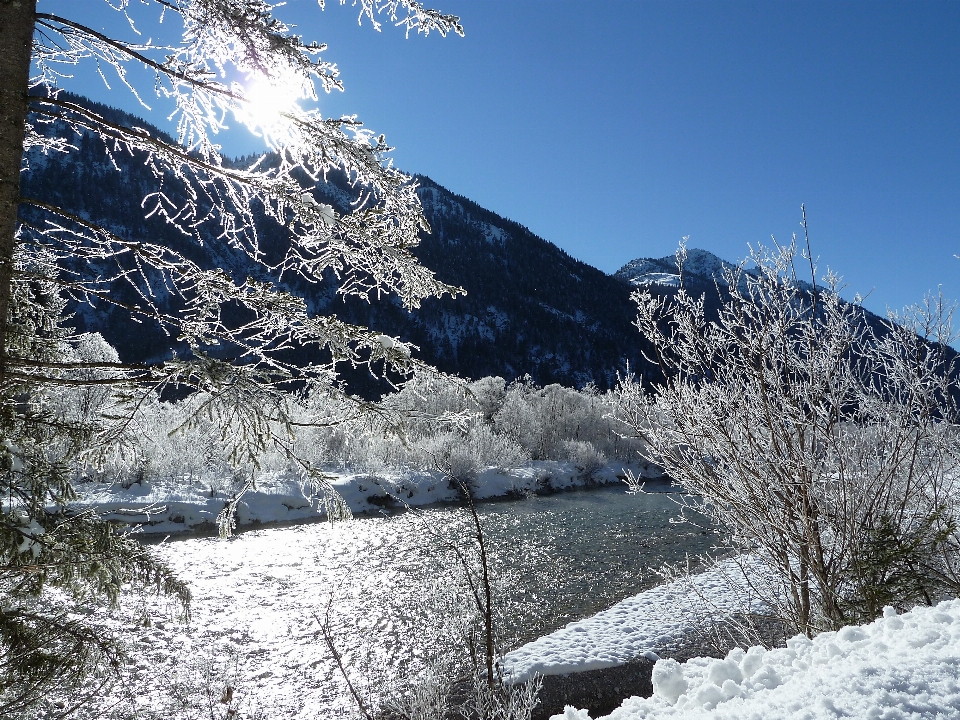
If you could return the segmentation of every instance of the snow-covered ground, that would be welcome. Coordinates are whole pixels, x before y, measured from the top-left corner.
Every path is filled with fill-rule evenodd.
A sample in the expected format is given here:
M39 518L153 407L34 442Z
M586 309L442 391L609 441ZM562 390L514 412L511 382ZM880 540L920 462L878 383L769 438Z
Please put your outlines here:
M669 649L691 631L727 613L764 610L758 601L749 601L744 574L758 571L743 559L723 561L707 572L661 585L622 601L613 607L526 644L505 656L505 669L518 681L535 674L565 674L616 666L644 656L657 661L653 670L654 697L625 699L621 707L602 720L665 720L672 718L715 720L815 720L842 717L884 720L960 718L960 600L946 601L935 607L919 607L901 616L888 607L883 617L870 624L821 634L812 640L802 636L793 637L784 648L767 651L760 647L732 650L725 659L695 658L683 664L671 659L657 659L661 650ZM552 720L591 720L588 711L569 707L565 714L553 716Z
M960 600L951 600L932 607L918 607L902 615L887 607L883 617L867 625L824 633L810 640L800 635L788 641L788 648L765 651L759 647L732 650L725 659L696 658L682 664L669 660L659 660L653 668L654 695L648 699L630 698L603 720L665 720L672 718L715 720L814 720L843 717L867 720L946 720L960 717ZM590 720L589 712L568 707L565 713L551 720Z
M516 681L526 680L534 674L552 675L593 670L621 665L643 656L651 657L680 643L684 638L710 621L731 613L760 612L765 608L758 600L751 600L743 570L744 562L733 559L720 562L709 571L672 581L626 599L612 607L593 616L573 623L508 653L504 659L504 672Z
M125 486L118 483L89 482L76 484L80 499L75 505L77 509L94 507L108 519L140 525L148 533L178 534L203 526L213 527L233 488L227 480L219 487L211 488L209 482L145 478L140 482ZM412 470L403 471L387 470L378 473L331 470L333 485L354 513L377 512L384 508L399 505L421 506L458 500L457 491L441 473ZM620 463L610 464L587 477L571 462L537 461L519 469L486 468L475 479L475 497L482 499L566 490L596 484L619 484L628 468L641 478L645 472L656 474L656 470ZM319 500L295 473L275 473L258 478L255 487L244 494L238 504L236 518L239 526L314 520L324 517Z
M658 285L665 287L680 287L680 275L673 273L665 273L651 272L631 278L630 282L636 286Z
M122 708L136 707L141 717L195 717L182 709L225 683L235 687L245 710L286 718L337 717L351 708L321 633L331 607L334 637L359 673L403 663L407 637L428 630L442 643L444 628L420 624L410 611L414 606L425 618L438 617L437 609L424 606L423 586L403 588L409 578L441 578L419 539L397 549L395 531L377 533L354 522L342 525L281 528L246 534L229 544L206 538L162 546L161 553L182 576L190 578L195 597L191 626L164 619L133 631L119 618L104 618L132 645L132 661L115 693L86 708L84 718L125 717ZM697 658L682 664L662 659L654 666L654 697L627 699L607 720L694 718L817 719L843 717L901 720L909 718L960 718L960 600L898 616L891 612L868 626L789 641L789 648L734 650L723 660ZM507 675L519 680L536 673L561 674L610 667L669 649L695 628L733 611L759 610L737 586L741 564L727 560L706 573L658 586L516 649L504 659ZM164 505L167 510L150 512L151 532L177 532L214 520L226 498L205 488L146 482L127 487L91 484L81 488L83 505L94 505L125 518L147 517L147 508ZM379 509L388 495L398 495L411 506L453 500L457 495L439 475L408 473L389 476L341 475L336 484L355 513ZM290 521L319 516L315 503L293 477L270 476L241 501L240 523ZM489 497L577 487L586 482L570 464L541 463L508 472L489 469L478 479L478 496ZM609 467L594 476L591 482L617 482L618 468ZM571 708L554 720L588 720L588 712Z

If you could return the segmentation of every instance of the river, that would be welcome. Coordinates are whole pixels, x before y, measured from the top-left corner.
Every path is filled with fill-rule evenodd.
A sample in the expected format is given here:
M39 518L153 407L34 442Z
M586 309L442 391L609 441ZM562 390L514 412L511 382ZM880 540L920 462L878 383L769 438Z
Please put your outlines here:
M128 597L126 609L155 616L151 626L125 633L134 651L124 686L138 690L123 702L160 715L177 710L169 705L171 694L184 706L203 702L205 686L233 685L243 715L261 711L265 717L335 717L350 705L341 671L336 668L326 633L360 691L375 699L384 683L440 654L460 640L473 602L463 574L465 565L478 572L472 517L464 507L441 506L384 517L368 517L333 525L322 523L248 531L227 542L200 537L166 542L157 549L192 585L194 596L190 626L174 621L174 608L154 600ZM657 584L662 563L684 563L686 556L709 552L716 538L709 530L671 521L678 515L677 495L665 491L630 496L621 486L478 505L491 567L500 648L506 651ZM104 717L104 711L91 708L90 716Z

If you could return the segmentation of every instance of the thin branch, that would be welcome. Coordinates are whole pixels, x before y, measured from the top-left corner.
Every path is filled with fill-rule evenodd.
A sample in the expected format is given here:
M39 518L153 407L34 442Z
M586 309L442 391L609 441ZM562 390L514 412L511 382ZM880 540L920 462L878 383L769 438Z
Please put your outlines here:
M56 15L45 13L36 13L37 20L55 22L88 35L128 55L134 59L155 70L168 76L185 82L193 86L243 102L243 98L231 92L219 84L212 84L175 70L157 62L137 51L130 45L113 39L86 26ZM40 24L54 31L62 32L62 29L41 21Z

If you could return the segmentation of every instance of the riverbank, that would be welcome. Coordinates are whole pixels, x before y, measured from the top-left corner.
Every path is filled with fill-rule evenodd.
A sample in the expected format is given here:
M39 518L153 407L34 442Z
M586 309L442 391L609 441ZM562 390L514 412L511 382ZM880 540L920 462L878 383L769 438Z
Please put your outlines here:
M537 674L543 676L544 684L534 720L544 720L569 705L586 709L593 715L613 711L623 699L635 695L643 697L652 695L652 669L659 658L683 660L705 655L722 657L731 648L748 640L739 629L724 618L745 618L761 614L767 607L752 594L747 576L759 571L750 558L739 557L723 561L704 572L684 576L642 592L592 616L572 623L508 653L503 662L505 676L519 683ZM781 632L769 626L767 632L771 644L786 640Z
M759 571L747 556L720 562L708 571L647 590L589 618L571 624L509 653L504 661L510 675L520 681L542 673L543 687L533 720L698 720L815 720L842 717L901 720L960 717L960 600L947 600L933 607L917 607L902 615L889 606L875 622L823 633L811 640L803 636L787 637L782 626L769 622L755 627L765 646L753 645L759 635L738 633L747 615L764 611L763 604L751 599L747 579Z
M682 663L668 658L647 666L652 676L649 691L624 699L615 710L598 714L573 704L552 716L551 720L796 720L823 720L846 717L880 720L928 720L960 717L960 600L949 600L932 607L916 607L903 615L888 607L881 618L862 626L848 626L838 631L822 633L811 640L801 635L788 640L785 647L769 650L758 647L732 650L721 659L698 657Z
M242 486L228 478L213 484L188 478L144 478L133 484L95 482L79 483L76 488L80 499L70 506L75 511L94 510L108 520L138 526L143 533L162 536L216 534L218 517L228 502L236 496ZM539 461L518 468L486 468L476 474L471 483L476 500L511 499L621 483L628 471L662 485L670 484L655 467L637 464L612 463L588 473L569 462ZM421 507L462 501L460 490L441 473L421 470L386 470L378 472L357 472L341 469L326 470L334 488L354 515L391 513L406 506ZM297 473L269 473L257 479L255 485L242 494L236 505L236 521L238 530L326 520L323 499Z

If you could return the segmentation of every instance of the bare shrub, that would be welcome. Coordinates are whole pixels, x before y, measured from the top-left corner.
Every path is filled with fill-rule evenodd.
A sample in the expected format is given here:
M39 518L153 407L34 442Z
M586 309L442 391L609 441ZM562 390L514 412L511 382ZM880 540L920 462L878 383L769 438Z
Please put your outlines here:
M706 317L703 300L691 297L682 289L671 299L637 290L638 328L652 342L665 382L648 393L629 378L620 384L616 417L648 443L647 457L704 502L702 509L725 530L732 549L754 554L769 571L758 589L775 613L795 630L808 634L874 619L888 603L904 610L916 603L931 603L959 589L957 503L960 439L957 426L955 354L949 347L951 313L938 298L878 326L867 323L858 302L846 303L838 297L838 278L827 275L825 288L796 281L794 244L787 248L751 254L757 270L728 269L723 276L731 296L715 322Z
M607 461L606 457L596 449L590 441L566 440L559 443L563 459L573 463L584 476L589 477L606 465Z

